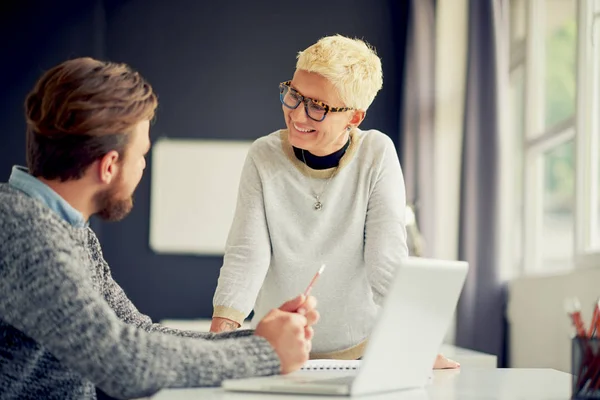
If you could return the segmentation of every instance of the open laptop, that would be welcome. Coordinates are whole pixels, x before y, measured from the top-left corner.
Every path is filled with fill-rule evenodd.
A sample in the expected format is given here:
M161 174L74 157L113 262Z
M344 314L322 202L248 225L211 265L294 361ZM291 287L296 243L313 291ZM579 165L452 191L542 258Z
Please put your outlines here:
M223 389L235 391L309 394L338 395L344 396L369 394L421 387L425 386L455 310L467 274L468 263L459 261L449 261L409 257L399 267L380 311L359 368L356 372L298 372L294 374L223 381Z

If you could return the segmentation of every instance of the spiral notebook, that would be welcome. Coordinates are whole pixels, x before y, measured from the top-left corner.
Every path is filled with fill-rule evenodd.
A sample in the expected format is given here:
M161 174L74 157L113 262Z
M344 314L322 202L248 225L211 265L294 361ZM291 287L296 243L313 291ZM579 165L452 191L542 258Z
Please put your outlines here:
M310 360L300 369L303 371L341 371L358 370L360 366L360 360L344 360L322 359L318 359L314 360Z

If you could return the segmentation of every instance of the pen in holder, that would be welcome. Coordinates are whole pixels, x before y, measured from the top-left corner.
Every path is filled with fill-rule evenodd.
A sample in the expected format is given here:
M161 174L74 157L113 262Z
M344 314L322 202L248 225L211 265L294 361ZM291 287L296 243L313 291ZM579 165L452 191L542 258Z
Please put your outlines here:
M600 399L600 340L598 337L576 336L572 339L572 373L573 377L572 390L572 399L579 400L596 399Z

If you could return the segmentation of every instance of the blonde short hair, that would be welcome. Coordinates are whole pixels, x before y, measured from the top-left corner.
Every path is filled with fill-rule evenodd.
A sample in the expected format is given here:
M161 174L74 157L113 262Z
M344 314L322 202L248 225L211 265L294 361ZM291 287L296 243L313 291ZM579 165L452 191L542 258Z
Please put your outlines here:
M344 106L366 111L371 104L382 87L383 79L381 61L373 47L359 39L353 39L339 35L335 35L321 38L318 42L298 53L296 68L321 75L330 81L337 90Z

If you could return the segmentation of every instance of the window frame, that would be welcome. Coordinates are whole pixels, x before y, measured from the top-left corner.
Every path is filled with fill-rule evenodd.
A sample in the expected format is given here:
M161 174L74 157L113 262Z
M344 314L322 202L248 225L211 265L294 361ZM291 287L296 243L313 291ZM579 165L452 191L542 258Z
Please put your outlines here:
M600 238L598 200L600 188L598 184L600 165L600 115L596 110L600 110L600 0L575 0L577 25L576 72L576 94L574 115L566 120L547 128L544 123L545 112L543 71L545 59L545 0L532 0L525 3L526 34L523 40L514 41L512 30L508 35L510 39L510 75L519 67L524 67L524 113L522 147L523 184L516 200L522 203L522 250L520 266L515 266L518 274L536 274L555 271L545 271L542 261L542 235L544 180L544 165L543 154L569 141L574 140L574 233L572 262L565 266L565 271L600 265Z
M577 123L579 129L577 155L579 174L583 177L578 179L578 185L576 209L579 213L577 234L575 267L580 268L586 268L600 265L600 231L598 227L600 217L598 208L600 187L599 181L600 158L598 154L600 150L600 48L600 0L580 0L579 11L579 25L578 33L582 38L579 42L578 55L580 65L578 72L578 87L577 106L579 111Z

